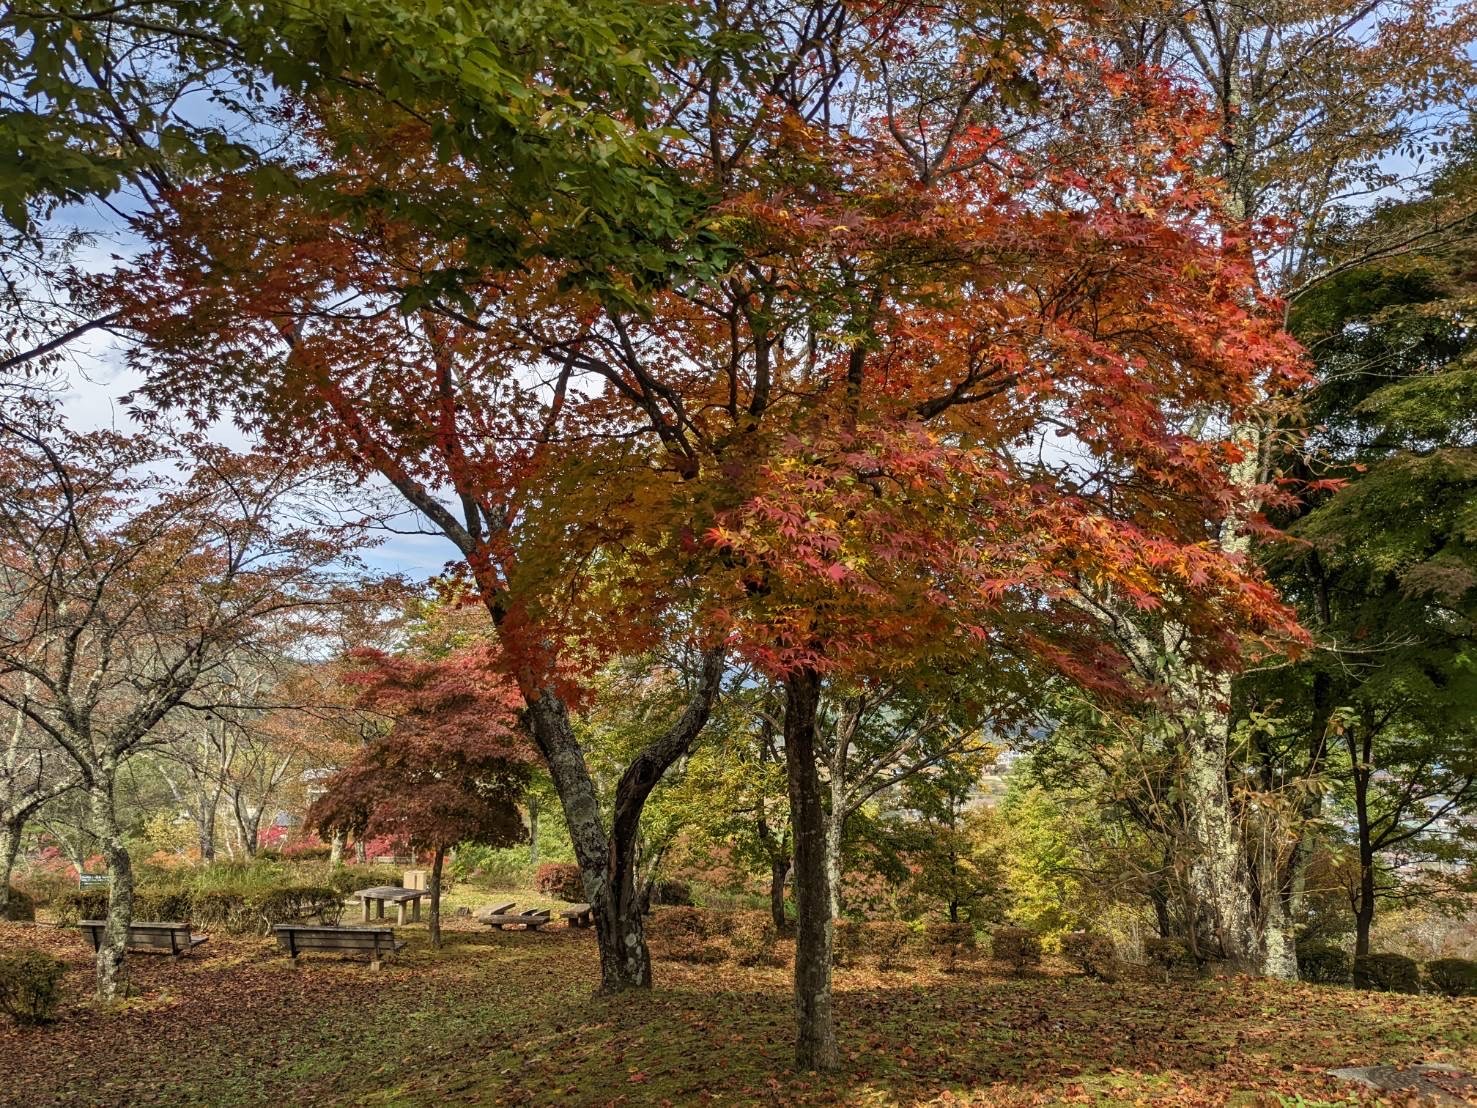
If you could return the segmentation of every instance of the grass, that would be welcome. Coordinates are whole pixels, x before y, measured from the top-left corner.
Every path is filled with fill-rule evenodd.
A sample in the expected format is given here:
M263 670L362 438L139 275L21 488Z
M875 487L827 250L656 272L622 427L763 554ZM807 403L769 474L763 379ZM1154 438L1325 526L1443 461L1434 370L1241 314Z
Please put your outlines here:
M597 958L589 932L492 933L467 920L450 920L444 951L429 950L422 925L400 929L412 946L379 975L360 964L313 956L295 970L268 940L214 938L185 961L140 957L132 962L136 999L107 1010L87 1000L91 959L77 933L43 926L3 925L0 942L47 948L68 960L68 1002L59 1025L29 1032L0 1026L0 1058L7 1060L0 1100L29 1105L147 1103L175 1105L505 1103L632 1104L1033 1104L1345 1104L1361 1095L1322 1073L1332 1066L1441 1060L1477 1069L1477 1002L1367 994L1345 989L1244 981L1124 981L1111 985L1056 973L1015 979L988 963L951 976L921 963L908 972L838 971L836 1001L844 1073L824 1078L789 1071L791 1003L787 969L656 963L658 987L646 994L596 997ZM499 899L498 894L464 887L452 893L451 907ZM520 889L501 898L537 902Z

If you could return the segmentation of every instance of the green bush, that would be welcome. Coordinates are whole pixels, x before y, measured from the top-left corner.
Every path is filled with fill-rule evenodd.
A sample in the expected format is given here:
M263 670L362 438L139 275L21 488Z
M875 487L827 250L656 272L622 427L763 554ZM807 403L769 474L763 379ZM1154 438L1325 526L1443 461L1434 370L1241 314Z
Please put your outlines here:
M1303 981L1320 984L1343 985L1349 982L1351 974L1351 959L1348 953L1341 948L1327 943L1310 943L1299 945L1296 952L1299 976Z
M32 897L24 891L14 886L8 886L8 898L3 918L12 922L25 922L34 921L36 916L36 904Z
M1015 973L1021 973L1029 966L1040 964L1042 953L1042 945L1039 936L1025 928L1001 928L996 930L992 936L992 953L994 958L1009 963Z
M1374 953L1355 957L1353 964L1353 981L1357 988L1396 993L1420 993L1420 977L1418 965L1414 960L1403 955L1391 953Z
M1114 981L1117 976L1117 950L1111 938L1102 934L1083 930L1066 933L1061 940L1061 951L1064 957L1088 975L1106 981Z
M1194 956L1189 947L1184 941L1176 938L1150 937L1143 941L1143 950L1146 961L1163 972L1167 980L1172 973L1193 971L1196 965Z
M929 952L939 958L945 972L954 972L974 954L976 946L975 934L972 925L964 923L931 923L926 926L924 933L924 943Z
M1444 958L1428 962L1425 967L1427 978L1435 990L1448 997L1464 997L1477 996L1477 962L1459 958Z
M190 922L193 918L193 898L186 889L140 889L135 891L133 907L133 919L142 922Z
M584 885L580 868L575 864L555 862L547 862L540 865L536 871L535 882L536 888L541 894L570 903L584 902L585 893Z
M335 889L324 886L289 886L272 890L264 895L252 899L250 906L258 918L258 929L265 934L273 926L319 916L325 923L336 924L342 913L342 895Z
M58 924L64 926L75 926L83 919L105 919L108 910L109 890L104 888L74 889L56 899L53 906L54 915Z
M63 962L48 954L31 949L0 954L0 1010L20 1025L37 1025L51 1022L55 1019L60 983L65 967Z

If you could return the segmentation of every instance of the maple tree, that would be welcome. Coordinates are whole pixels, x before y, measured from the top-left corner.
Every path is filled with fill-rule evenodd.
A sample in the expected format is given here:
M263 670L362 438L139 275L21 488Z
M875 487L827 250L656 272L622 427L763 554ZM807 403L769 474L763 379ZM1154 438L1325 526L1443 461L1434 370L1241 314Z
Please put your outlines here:
M324 834L389 835L434 852L430 884L429 931L433 947L441 944L440 907L443 866L448 850L464 841L504 848L528 839L517 805L537 753L518 723L518 691L494 664L486 648L466 648L441 660L425 661L364 650L353 656L359 667L345 676L359 691L360 703L393 719L389 734L368 743L348 765L335 773L309 811L308 822Z
M1025 75L1048 48L1012 60L989 16L931 35L931 14L836 24L823 51L785 39L784 93L704 116L699 97L672 105L683 132L712 141L673 144L695 180L722 187L707 219L742 243L743 259L716 282L703 270L644 295L642 306L559 284L560 266L468 274L452 300L402 296L427 268L461 264L465 247L408 222L348 222L227 178L180 191L169 215L142 227L158 246L107 291L148 341L140 357L153 399L235 407L268 436L303 436L384 477L456 544L489 611L563 801L609 952L610 984L647 980L638 920L627 920L629 851L645 795L702 726L721 681L723 650L709 646L698 691L675 725L630 764L607 841L568 718L580 661L652 641L662 611L693 611L700 638L724 640L783 684L800 944L798 1062L807 1068L837 1063L829 1013L830 915L814 719L825 680L985 650L1029 672L1059 673L1121 697L1143 695L1101 632L1102 609L1123 600L1201 630L1189 652L1211 670L1234 664L1243 631L1283 633L1292 625L1268 589L1210 538L1237 506L1226 471L1245 456L1236 442L1206 434L1295 377L1295 351L1258 295L1246 242L1225 228L1213 182L1198 177L1191 160L1215 138L1215 120L1161 74L1115 72L1090 52L1049 51L1061 75L1046 89ZM353 195L391 164L409 189L472 188L462 166L432 161L419 128L341 133L331 106L298 114L321 180ZM898 65L852 91L860 115L833 114L842 72L879 53ZM936 97L926 74L971 63L987 75Z

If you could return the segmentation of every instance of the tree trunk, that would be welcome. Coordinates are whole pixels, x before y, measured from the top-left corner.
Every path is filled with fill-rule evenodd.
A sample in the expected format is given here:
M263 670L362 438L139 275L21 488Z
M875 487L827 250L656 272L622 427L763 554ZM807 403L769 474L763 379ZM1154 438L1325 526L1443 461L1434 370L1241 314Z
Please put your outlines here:
M10 894L10 883L15 861L19 850L23 825L19 823L7 823L0 826L0 920L5 919L9 904Z
M651 971L635 878L635 827L624 835L606 834L600 815L596 790L571 727L565 705L550 692L529 703L528 719L535 739L551 771L561 801L588 902L592 905L601 961L601 991L610 993L651 986Z
M355 854L357 862L362 865L368 863L367 848L365 841L362 838L355 841Z
M430 878L429 897L430 903L428 923L431 948L439 950L441 946L440 910L442 874L446 850L445 846L438 846L435 850Z
M332 833L330 847L329 863L332 868L338 868L342 866L346 838L345 831L337 830Z
M1359 857L1359 894L1355 910L1356 932L1355 956L1369 954L1373 919L1375 914L1375 855L1369 805L1369 786L1373 773L1373 721L1368 710L1360 727L1347 729L1347 743L1351 758ZM1362 732L1362 741L1356 749L1355 731Z
M532 868L539 864L539 801L537 796L530 795L528 801L529 827L530 834L529 851L529 864Z
M794 886L797 912L796 927L797 948L794 972L796 1015L796 1069L803 1071L833 1071L839 1064L832 1009L832 900L826 854L827 823L816 759L817 712L821 683L818 672L804 669L784 681L786 697L784 731L794 850Z
M1216 682L1216 691L1190 694L1211 697L1186 732L1186 787L1190 829L1199 847L1188 874L1192 895L1201 916L1197 928L1208 941L1208 952L1232 972L1258 974L1263 970L1262 950L1253 915L1250 880L1241 842L1235 824L1227 780L1229 715L1212 703L1215 695L1228 693L1224 679Z
M790 932L790 923L786 915L785 896L785 883L792 863L787 855L771 856L770 910L778 934L784 935Z
M202 787L198 797L199 811L197 823L199 834L199 848L202 861L208 863L214 860L216 852L215 838L216 834L216 824L219 793L212 799Z
M831 812L822 814L825 821L824 838L824 862L828 894L828 913L832 919L840 918L843 907L841 893L842 865L842 847L846 814L833 806Z
M121 830L117 823L112 790L112 773L101 775L106 784L94 784L90 793L92 813L110 876L108 913L96 959L98 997L106 1002L116 1000L127 992L126 940L133 913L133 873Z

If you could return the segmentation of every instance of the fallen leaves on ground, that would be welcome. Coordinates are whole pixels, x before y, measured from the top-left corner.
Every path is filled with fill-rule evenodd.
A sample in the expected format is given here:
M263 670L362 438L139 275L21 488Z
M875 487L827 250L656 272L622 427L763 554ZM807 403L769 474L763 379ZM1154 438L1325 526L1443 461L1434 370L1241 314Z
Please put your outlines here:
M44 948L68 960L67 1001L57 1026L29 1031L0 1026L0 1102L26 1105L419 1103L1020 1105L1048 1103L1212 1105L1347 1102L1369 1096L1324 1075L1329 1066L1440 1061L1477 1069L1477 1002L1363 993L1345 989L1241 980L1103 983L1070 976L1009 977L988 964L950 976L924 965L907 972L839 971L835 996L844 1072L825 1078L790 1071L792 1001L786 969L657 963L658 987L649 993L597 997L597 958L592 934L579 931L490 933L462 923L439 955L425 945L423 928L404 929L412 944L397 962L374 974L362 963L310 956L295 970L270 940L215 938L181 961L139 955L131 961L135 998L108 1010L89 1001L91 958L79 933L44 926L0 925L0 945Z

